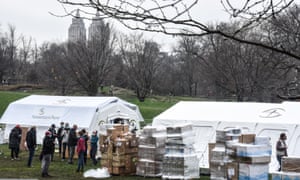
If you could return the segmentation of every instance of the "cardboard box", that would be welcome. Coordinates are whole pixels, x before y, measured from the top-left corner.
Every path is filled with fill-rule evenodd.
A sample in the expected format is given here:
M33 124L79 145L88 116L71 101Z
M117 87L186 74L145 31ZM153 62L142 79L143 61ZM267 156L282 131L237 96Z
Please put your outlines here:
M125 173L125 167L113 167L112 170L112 174L119 175L124 175Z
M254 144L256 135L254 134L241 134L243 135L239 136L239 143L252 144Z
M106 167L107 168L112 167L113 161L110 159L101 159L100 161L101 167Z
M125 161L123 160L121 161L112 161L112 166L115 167L121 167L125 166Z
M226 175L228 180L238 180L238 175L239 171L238 167L239 169L239 164L236 162L230 162L232 163L227 163L226 166Z
M237 156L242 157L249 157L266 156L271 156L272 150L272 146L268 145L263 145L245 144L239 143L236 145L237 151Z
M216 145L216 143L208 143L208 150L209 160L208 158L209 162L210 162L212 158L212 151L213 149Z
M25 147L26 135L29 129L30 128L25 127L21 127L22 132L21 137L21 141L19 146L20 150L22 150L23 151L27 149L26 145Z
M106 153L102 153L101 159L111 159L112 161L113 157L112 153L110 153L104 152Z
M123 131L124 129L124 125L120 124L114 124L113 127L114 128L118 131Z
M104 144L108 144L108 142L106 141L108 137L109 136L104 135L100 135L99 140L99 144L100 146Z
M239 179L256 180L268 180L269 164L248 164L240 163L239 166Z
M300 173L288 172L283 172L282 175L282 180L300 180Z
M127 124L123 126L123 131L124 133L128 133L129 131L129 125Z
M282 172L272 172L270 173L271 177L271 180L282 180Z
M300 173L300 157L294 157L290 156L292 157L283 157L282 160L282 171L287 172L291 172Z
M129 142L129 146L132 147L138 147L139 142L138 144L138 138L134 137L135 138L131 138Z
M270 163L271 161L271 156L256 156L251 157L237 157L235 158L237 162L241 163L256 164L261 164Z

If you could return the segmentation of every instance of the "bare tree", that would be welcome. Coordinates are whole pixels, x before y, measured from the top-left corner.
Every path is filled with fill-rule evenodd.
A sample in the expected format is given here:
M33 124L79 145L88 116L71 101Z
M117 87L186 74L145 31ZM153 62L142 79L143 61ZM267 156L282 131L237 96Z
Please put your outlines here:
M20 39L20 46L18 49L18 56L16 62L15 72L15 76L17 81L17 83L26 82L26 74L28 73L29 69L30 63L32 56L31 51L32 53L32 39L31 37L27 38L25 36L21 36Z
M236 97L236 101L272 101L272 98L276 97L275 93L280 84L288 79L288 74L292 69L294 65L282 55L274 52L252 46L239 44L229 39L225 39L221 36L209 36L207 43L204 47L206 47L206 56L201 58L204 71L209 80L215 85L215 94L223 98L227 96ZM259 40L265 38L261 35L256 33L256 31L245 31L242 36L246 36L250 39ZM236 29L233 27L224 25L223 28Z
M283 49L288 49L295 52L300 52L300 19L299 21L300 14L300 10L299 6L295 5L288 10L281 14L279 17L271 19L270 21L263 26L263 30L268 34L270 44L274 46L279 46ZM299 87L300 83L299 78L300 76L299 71L300 63L296 61L289 57L290 64L294 64L294 73L291 73L289 79L290 81L282 83L281 86L278 90L278 95L285 98L290 99L299 99L300 89Z
M116 37L110 24L108 22L107 24L103 23L99 30L98 34L91 39L87 42L74 42L76 43L69 42L68 45L67 57L68 57L67 67L72 77L78 84L89 96L93 96L97 95L99 86L103 83L113 66L114 61L112 59L114 46L116 41Z
M65 64L67 64L66 52L66 48L64 44L49 43L45 43L40 47L40 52L41 56L37 63L37 65L33 65L38 67L38 71L40 75L40 79L42 83L52 89L59 91L60 94L65 95L72 90L73 87L75 83L73 81L65 67Z
M238 1L230 0L220 0L225 10L235 18L238 20L242 19L244 23L234 32L223 31L217 26L210 26L198 19L193 14L201 4L203 3L197 0L166 0L162 1L156 0L147 1L143 0L113 0L100 1L88 0L84 1L80 0L56 0L64 5L67 14L71 14L66 6L70 6L76 8L81 7L83 12L84 12L88 15L96 10L102 13L101 16L104 18L114 18L127 27L134 30L139 30L155 32L160 32L171 35L198 36L204 36L210 34L217 34L241 43L249 44L261 47L284 54L299 60L300 56L299 52L292 51L277 46L273 46L268 43L245 38L237 35L242 31L249 28L258 26L261 23L271 18L275 18L282 12L293 4L295 0L242 0Z
M199 65L200 65L198 58L195 54L199 53L200 47L199 42L197 38L195 37L183 37L179 40L179 44L175 51L181 63L180 64L180 68L184 84L185 84L185 89L189 90L188 91L188 95L190 96L197 95L197 91L198 81L200 74L199 69L200 69Z
M7 48L8 44L7 39L4 37L0 36L0 79L1 83L5 83L5 82L4 78L7 73L9 72L7 72L8 62L9 64L8 57L8 53L7 55L8 46Z
M16 66L17 50L18 42L17 44L16 30L15 26L11 25L8 25L8 32L6 35L7 40L8 44L7 49L8 60L8 64L7 69L8 73L7 77L8 83L13 83L15 80L15 76L16 72L15 68Z
M144 40L141 33L138 35L132 35L131 37L123 39L121 45L121 51L122 57L124 61L129 80L131 86L135 91L139 100L139 101L143 102L150 92L152 88L157 71L160 61L160 52L159 45L152 41Z

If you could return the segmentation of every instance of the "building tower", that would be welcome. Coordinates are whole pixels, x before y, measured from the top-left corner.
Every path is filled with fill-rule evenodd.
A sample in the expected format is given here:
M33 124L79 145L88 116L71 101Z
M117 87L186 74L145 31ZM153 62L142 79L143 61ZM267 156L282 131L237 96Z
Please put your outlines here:
M103 20L101 19L98 10L96 14L96 15L92 20L91 26L90 24L88 31L89 29L88 40L91 41L94 39L100 39L102 34L102 31L106 29L105 27L104 29L105 24Z
M83 20L80 16L79 12L79 8L76 13L76 16L72 18L72 23L69 28L68 33L68 38L69 42L75 42L73 43L80 42L85 42L86 40L86 29Z

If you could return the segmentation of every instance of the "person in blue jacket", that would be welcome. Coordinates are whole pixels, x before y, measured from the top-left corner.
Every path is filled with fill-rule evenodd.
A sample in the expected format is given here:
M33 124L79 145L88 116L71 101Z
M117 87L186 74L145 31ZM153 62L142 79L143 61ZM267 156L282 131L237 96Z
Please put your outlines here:
M90 154L90 158L91 158L94 165L98 164L97 163L96 154L97 156L98 143L98 139L99 139L97 135L97 131L93 131L90 141L91 145Z

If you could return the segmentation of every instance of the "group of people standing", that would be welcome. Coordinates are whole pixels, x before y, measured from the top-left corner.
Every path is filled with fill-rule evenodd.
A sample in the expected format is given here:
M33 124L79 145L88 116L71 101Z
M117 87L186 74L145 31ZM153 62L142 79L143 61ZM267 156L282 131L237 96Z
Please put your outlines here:
M90 137L85 129L78 131L78 127L75 123L71 129L68 123L61 122L60 127L56 130L55 124L52 124L49 128L45 133L42 144L42 149L39 157L41 161L42 173L42 177L52 177L48 173L48 171L50 164L54 159L55 145L58 141L58 148L59 156L63 162L65 161L68 154L68 164L73 164L74 156L76 152L78 156L78 163L77 167L76 172L83 172L85 166L87 162L88 141L90 140L91 147L90 148L90 157L94 166L98 163L96 157L98 146L98 139L97 131L93 131L93 133ZM9 143L9 147L11 150L11 156L12 160L19 159L19 149L21 141L22 131L20 125L16 125L10 132ZM26 139L25 143L29 153L27 164L28 167L32 167L32 162L37 144L36 126L32 126L26 134Z

